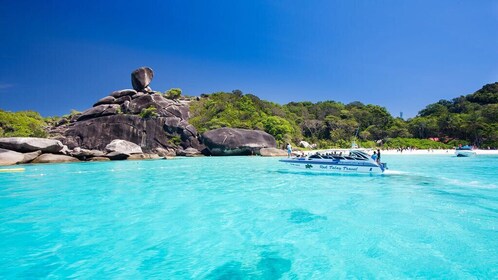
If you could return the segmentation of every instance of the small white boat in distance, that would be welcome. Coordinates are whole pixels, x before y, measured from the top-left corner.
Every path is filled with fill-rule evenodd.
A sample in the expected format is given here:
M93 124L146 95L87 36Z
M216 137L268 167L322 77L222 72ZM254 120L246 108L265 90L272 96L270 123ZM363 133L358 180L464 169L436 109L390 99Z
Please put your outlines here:
M476 154L476 153L471 146L467 145L464 146L458 147L457 147L455 151L456 156L459 157L466 157L475 156Z
M382 174L387 168L386 163L378 163L372 159L370 155L363 151L359 150L350 150L349 152L337 154L315 154L304 157L297 157L278 160L281 162L292 166L293 167L309 170L324 171L336 173L357 173L378 174Z

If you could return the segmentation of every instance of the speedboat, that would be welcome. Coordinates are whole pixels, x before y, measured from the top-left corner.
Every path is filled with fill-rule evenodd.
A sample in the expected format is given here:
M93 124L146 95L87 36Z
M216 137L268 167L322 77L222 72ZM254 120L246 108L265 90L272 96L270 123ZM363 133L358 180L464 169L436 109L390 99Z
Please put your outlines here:
M350 150L350 152L340 153L315 154L304 157L297 157L278 160L281 162L290 165L290 166L307 170L311 170L324 171L338 173L383 173L387 168L386 163L379 163L372 159L370 155L363 151L359 150Z
M458 147L457 147L455 151L456 156L459 157L466 157L475 156L476 154L476 153L471 146L467 145L464 146Z

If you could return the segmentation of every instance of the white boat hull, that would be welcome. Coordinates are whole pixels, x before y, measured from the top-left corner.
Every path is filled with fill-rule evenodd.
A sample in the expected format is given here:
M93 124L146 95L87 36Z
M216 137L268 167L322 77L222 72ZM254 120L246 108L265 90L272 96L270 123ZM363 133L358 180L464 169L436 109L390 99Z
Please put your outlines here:
M476 154L476 152L471 150L457 150L455 153L457 157L468 157L475 156Z
M316 160L311 161L304 158L302 159L295 159L279 160L282 162L294 168L313 171L319 171L337 173L351 173L374 174L381 174L385 171L380 165L374 164L368 162L348 163L343 163L339 162L335 163L331 161L324 160L320 161Z

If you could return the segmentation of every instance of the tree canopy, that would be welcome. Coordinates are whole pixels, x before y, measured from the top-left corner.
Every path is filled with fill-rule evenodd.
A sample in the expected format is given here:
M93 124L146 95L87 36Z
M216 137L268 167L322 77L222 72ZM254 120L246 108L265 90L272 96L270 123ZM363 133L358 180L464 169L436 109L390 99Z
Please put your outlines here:
M238 89L230 93L222 92L203 94L201 100L192 102L191 107L192 118L191 122L200 132L221 127L231 127L263 130L273 135L280 144L289 141L296 143L302 140L317 143L323 147L348 146L353 138L357 138L365 146L373 146L377 144L384 144L388 146L397 146L442 147L450 147L459 143L469 143L480 146L498 147L498 82L484 87L474 93L449 100L441 100L422 109L415 118L405 120L393 117L385 107L355 101L348 104L334 101L310 102L292 102L282 105L262 100L251 94L244 94ZM434 145L416 139L432 141Z
M314 103L308 101L294 102L282 105L263 100L252 94L245 94L239 90L206 94L190 102L191 122L200 133L216 128L227 127L263 130L274 136L278 143L283 146L285 142L297 143L302 140L318 144L319 148L338 147L348 147L354 138L364 147L373 147L380 144L389 147L451 147L460 144L472 144L477 146L498 148L498 82L484 86L479 90L472 94L430 104L420 111L416 117L406 120L393 117L385 107L355 101L348 104L334 101L325 101ZM37 112L31 111L9 112L0 110L0 137L20 136L47 137L45 128L52 123L57 122L58 118L42 118ZM181 89L173 88L166 92L167 97L175 99L181 96ZM143 112L143 117L153 117L154 112Z
M27 111L11 112L0 110L0 137L46 137L47 134L44 128L48 125L42 117L41 117L39 113L32 111Z

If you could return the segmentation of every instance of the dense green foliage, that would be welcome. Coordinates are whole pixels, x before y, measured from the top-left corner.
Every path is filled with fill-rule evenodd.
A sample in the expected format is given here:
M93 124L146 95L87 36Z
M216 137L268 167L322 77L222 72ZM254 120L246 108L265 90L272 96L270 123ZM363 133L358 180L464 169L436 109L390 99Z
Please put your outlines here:
M299 126L295 122L296 116L286 110L283 106L270 102L262 100L256 96L249 94L244 95L241 91L236 90L231 93L220 92L206 95L198 101L191 102L190 110L192 117L190 121L201 133L205 131L222 127L230 127L263 130L273 135L279 143L299 141L302 137Z
M263 130L274 136L279 144L287 142L297 143L302 140L318 144L319 148L336 147L348 147L355 136L368 146L374 146L373 140L383 139L387 137L410 137L407 126L403 120L393 118L384 107L373 105L365 105L359 102L355 102L345 105L339 102L329 101L315 103L307 102L292 102L283 106L270 102L262 100L251 94L243 94L238 90L231 93L220 92L205 96L201 100L192 102L191 107L191 112L193 116L190 121L200 132L221 127L231 127Z
M0 137L45 137L48 135L44 129L47 125L45 121L40 115L39 113L32 111L27 111L11 112L0 110Z
M319 145L318 148L349 147L353 138L361 147L373 147L381 145L385 147L449 148L462 144L472 144L477 146L498 148L498 83L486 85L475 93L448 100L442 100L427 106L414 118L407 120L393 117L384 107L356 102L345 104L333 101L325 101L316 103L306 102L293 102L282 105L263 100L252 94L244 94L238 89L230 93L222 92L203 94L200 99L192 101L190 105L191 116L190 123L194 125L200 133L220 127L229 127L264 130L274 136L281 147L287 142L298 143L302 140ZM46 137L45 127L60 122L60 118L42 118L38 113L31 111L24 111L13 113L0 110L0 137L21 136ZM148 118L157 116L156 108L150 107L140 113L141 117ZM173 88L164 93L169 98L175 99L181 96L181 89ZM78 113L74 110L66 119Z
M180 98L182 94L182 90L179 88L172 88L170 89L164 93L164 97L168 98L169 99L176 99Z
M409 121L409 130L416 138L425 138L436 137L446 142L452 141L455 143L469 143L477 146L488 147L486 146L498 147L498 83L486 85L481 89L472 94L455 98L450 101L446 100L441 100L436 103L428 105L425 109L421 110L417 116Z
M290 142L297 143L302 140L318 144L318 148L341 147L348 147L354 138L363 147L372 147L382 145L386 147L449 148L461 144L470 143L479 146L487 146L498 147L498 83L485 86L473 94L456 98L451 101L443 100L429 105L415 117L406 121L400 118L394 118L384 107L356 102L345 104L333 101L327 101L315 103L307 102L292 102L282 106L274 103L262 100L251 94L244 95L239 89L230 93L220 92L203 96L200 101L193 101L191 105L192 123L200 132L221 127L231 127L263 130L273 135L279 143Z
M152 118L159 116L157 112L157 108L153 107L154 106L150 106L147 108L142 109L139 115L140 115L140 117L145 119Z

